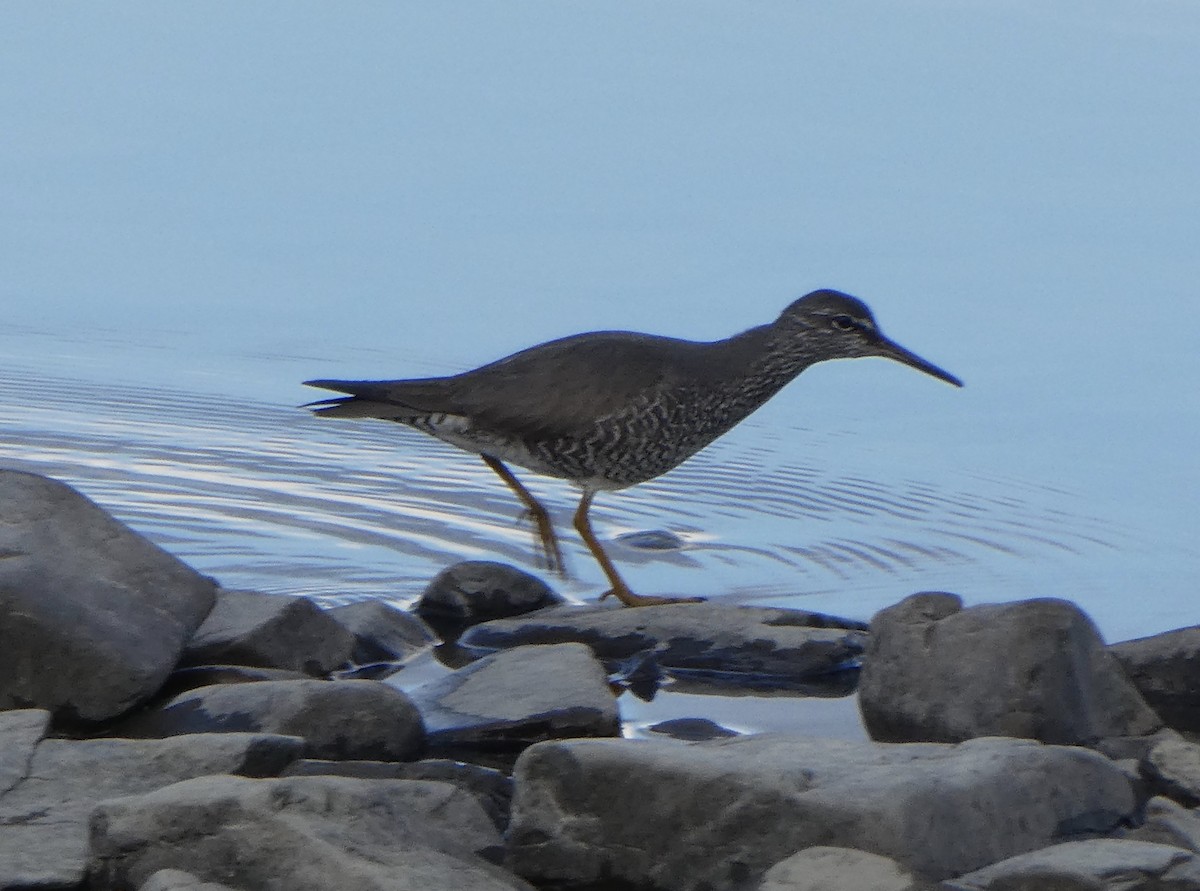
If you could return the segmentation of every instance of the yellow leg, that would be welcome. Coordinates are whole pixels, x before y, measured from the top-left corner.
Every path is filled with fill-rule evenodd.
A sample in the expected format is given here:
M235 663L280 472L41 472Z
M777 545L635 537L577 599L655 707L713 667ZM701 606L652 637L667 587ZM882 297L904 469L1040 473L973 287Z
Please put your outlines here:
M574 517L574 526L592 554L600 565L612 587L600 599L611 595L615 596L626 606L632 607L680 603L701 602L705 599L701 597L675 598L636 595L628 586L620 576L592 530L588 513L595 492L585 490Z
M525 507L535 526L535 540L540 546L547 568L565 578L567 574L563 557L549 514L543 506L501 461L487 455L481 455L482 459L506 484L516 495Z

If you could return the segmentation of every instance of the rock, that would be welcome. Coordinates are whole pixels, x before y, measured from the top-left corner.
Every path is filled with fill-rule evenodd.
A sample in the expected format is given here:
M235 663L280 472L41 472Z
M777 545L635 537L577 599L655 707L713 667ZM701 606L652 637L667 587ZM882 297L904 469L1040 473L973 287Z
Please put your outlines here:
M174 667L188 637L212 608L216 585L105 512L100 507L65 484L30 473L0 469L0 617L0 709L32 707L49 709L61 723L99 722L124 712L155 694Z
M47 738L38 743L23 779L0 797L0 888L75 888L83 879L88 857L87 818L98 801L107 797L144 792L188 778L213 774L236 773L257 776L276 774L299 755L304 741L295 738L254 734L218 734L158 740L101 739L80 741Z
M783 858L812 845L851 847L892 858L923 880L939 880L1085 832L1105 832L1132 814L1136 802L1120 768L1091 750L1004 739L981 739L958 744L884 744L762 734L730 740L686 744L656 740L580 740L541 743L526 750L516 763L512 819L508 835L510 866L533 883L583 885L602 881L672 891L729 888L751 883Z
M1166 724L1178 730L1200 731L1200 626L1192 626L1149 637L1113 644L1109 648L1146 701Z
M299 671L311 676L323 676L348 662L355 645L353 634L307 598L221 589L211 613L189 642L182 661L183 665L243 665Z
M338 761L305 760L296 761L283 772L283 776L315 776L322 775L354 777L362 779L403 779L428 780L451 783L473 794L498 829L503 830L508 824L512 793L512 779L497 769L445 759L430 759L412 762Z
M564 598L554 592L542 580L510 565L487 561L463 561L449 567L438 574L428 585L417 603L416 610L423 619L442 633L456 633L466 626L491 619L518 615L562 603Z
M45 735L50 721L50 713L44 710L31 709L0 712L0 799L27 777L34 751Z
M943 887L953 891L1098 891L1189 891L1200 887L1200 857L1191 852L1165 845L1122 839L1095 839L1060 844L1004 860L946 883Z
M708 719L700 718L680 718L662 721L648 727L649 732L689 742L735 737L739 735L737 731L726 728Z
M1200 745L1178 738L1166 738L1155 744L1141 764L1143 774L1155 791L1177 801L1187 807L1195 807L1200 804Z
M1166 797L1155 797L1148 801L1145 808L1143 825L1127 833L1126 838L1169 845L1200 853L1200 813L1184 807Z
M153 874L145 883L141 885L138 891L239 891L223 884L203 882L189 873L171 869L163 869Z
M144 712L122 727L123 732L141 737L165 737L198 733L248 732L273 733L305 738L305 757L329 759L410 760L420 755L425 739L421 716L407 695L379 681L359 680L327 681L311 679L266 681L204 687L182 693L158 709Z
M1090 619L1073 604L1062 600L1042 599L963 608L960 598L946 594L919 594L881 612L872 619L872 636L860 678L860 708L868 733L876 740L893 742L924 741L952 742L983 736L1005 736L1036 739L1057 744L1091 744L1110 736L1146 736L1162 726L1107 650Z
M302 680L311 678L307 673L282 669L260 668L251 666L233 665L202 665L198 666L178 668L169 676L159 693L159 698L170 698L188 690L220 684L231 684L263 681Z
M377 662L403 661L430 648L437 643L437 636L422 620L404 611L377 600L365 600L331 608L325 612L354 635L355 643L350 660L359 665Z
M905 871L892 859L854 849L816 846L803 850L780 862L767 871L756 891L914 891L916 885L911 875Z
M852 664L865 647L866 633L853 628L815 626L809 623L828 623L830 618L799 610L733 606L716 603L640 607L634 610L601 606L555 608L521 618L491 621L470 629L459 642L465 647L497 649L530 644L550 644L574 641L588 644L600 659L620 660L653 648L658 663L672 671L723 672L791 680L820 676Z
M471 795L446 783L400 780L370 780L316 776L253 780L224 775L186 781L143 795L110 800L97 807L91 821L92 860L90 873L93 891L124 891L164 868L184 870L199 878L249 889L284 888L294 891L405 891L448 888L463 891L532 891L529 885L484 859L498 851L501 836Z
M537 741L585 736L619 736L619 716L615 698L608 686L604 670L587 647L580 644L521 647L486 657L442 678L408 691L423 715L431 749L451 753L460 751L514 753Z

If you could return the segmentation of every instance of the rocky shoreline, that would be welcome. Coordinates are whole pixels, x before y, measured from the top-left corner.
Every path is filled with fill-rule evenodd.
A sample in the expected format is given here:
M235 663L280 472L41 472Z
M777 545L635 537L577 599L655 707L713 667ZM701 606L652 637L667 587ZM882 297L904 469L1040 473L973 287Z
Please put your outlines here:
M451 567L434 580L413 614L372 602L323 610L307 599L225 590L140 536L66 485L33 474L0 470L0 890L263 889L636 889L640 891L923 891L1200 890L1200 673L1200 627L1107 646L1079 606L1050 598L968 607L955 595L923 592L882 611L866 624L794 610L691 604L638 608L565 606L542 582L510 567L476 562ZM670 722L655 739L622 739L619 694L647 697L669 682L719 685L725 690L856 691L870 742L783 734L739 734L704 719ZM418 669L436 647L439 671Z

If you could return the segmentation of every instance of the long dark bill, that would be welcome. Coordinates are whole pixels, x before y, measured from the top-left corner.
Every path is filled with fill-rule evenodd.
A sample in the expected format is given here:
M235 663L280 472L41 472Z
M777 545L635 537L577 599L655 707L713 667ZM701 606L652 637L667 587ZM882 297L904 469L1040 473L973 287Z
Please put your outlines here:
M963 387L963 382L958 378L937 366L925 360L890 340L881 337L879 344L880 355L897 361L958 387Z

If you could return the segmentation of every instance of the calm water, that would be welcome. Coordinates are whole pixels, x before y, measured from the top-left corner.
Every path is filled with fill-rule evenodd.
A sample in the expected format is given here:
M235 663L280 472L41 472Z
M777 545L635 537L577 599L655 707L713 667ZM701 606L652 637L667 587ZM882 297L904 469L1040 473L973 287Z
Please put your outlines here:
M191 7L138 1L59 13L38 2L0 7L0 271L0 463L61 477L223 584L342 600L377 596L407 605L439 569L460 558L500 558L534 570L532 539L511 496L479 461L398 426L316 420L295 406L320 396L297 383L311 377L376 378L448 374L577 330L628 329L710 340L768 321L805 290L834 286L866 299L891 337L966 380L961 391L884 361L834 362L812 369L719 443L662 479L599 499L593 517L636 590L808 607L862 618L918 589L954 590L970 602L1057 595L1078 601L1113 640L1196 623L1200 551L1200 294L1200 117L1200 14L1192 2L943 3L871 0L826 6L791 2L587 5L218 3ZM574 577L556 585L576 600L598 595L602 576L567 527L575 496L567 484L526 477L559 518ZM730 722L764 727L781 709L749 703ZM678 548L633 547L639 532L669 532ZM678 698L657 703L660 714L694 707Z

